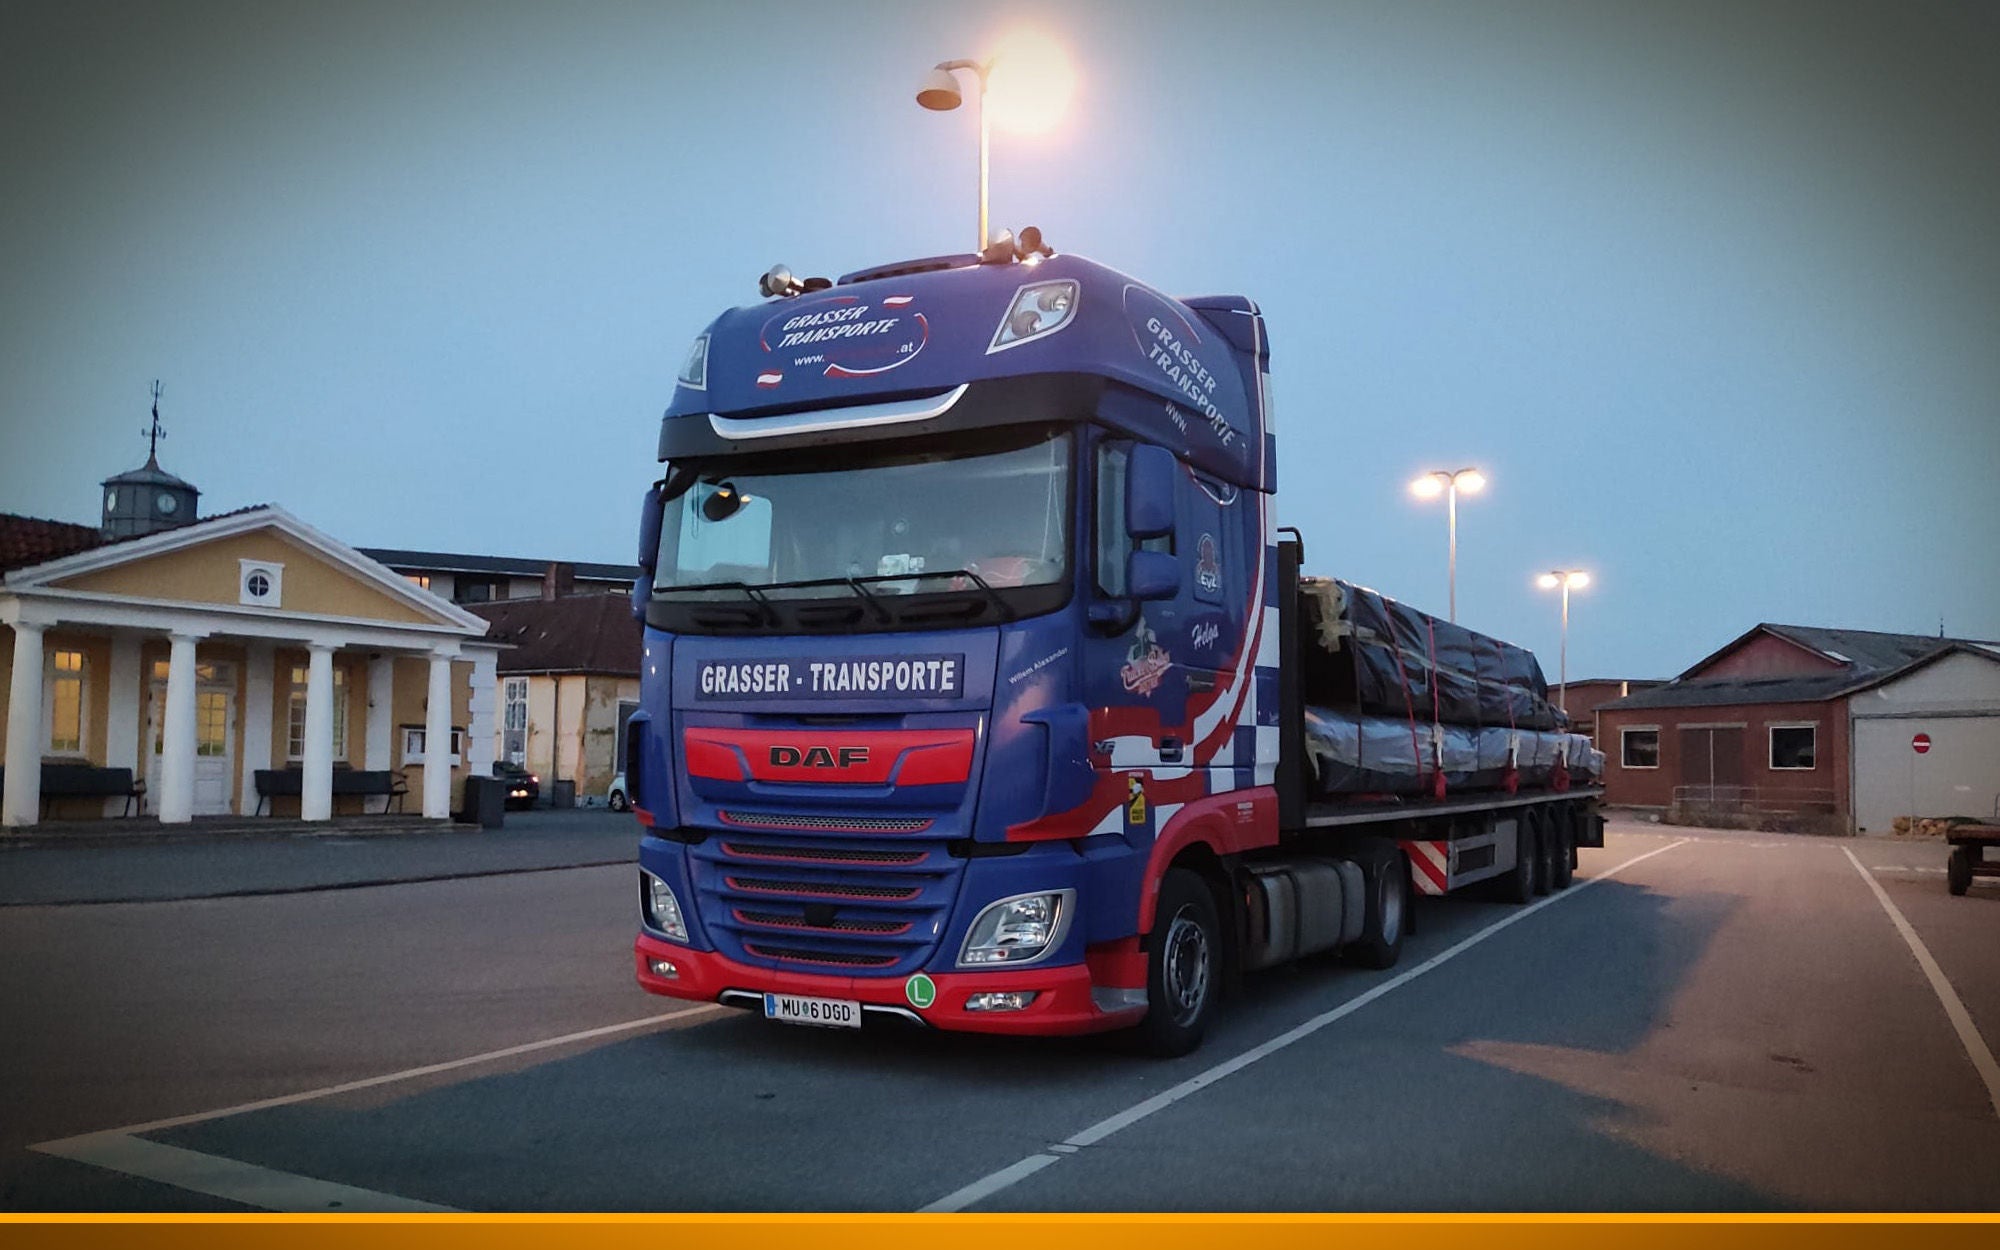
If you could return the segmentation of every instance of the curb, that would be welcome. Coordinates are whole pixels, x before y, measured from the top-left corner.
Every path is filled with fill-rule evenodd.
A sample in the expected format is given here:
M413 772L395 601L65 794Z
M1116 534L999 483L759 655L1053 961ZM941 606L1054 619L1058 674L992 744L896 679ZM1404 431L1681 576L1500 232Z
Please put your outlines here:
M534 874L637 864L636 848L632 857L550 865L452 872L409 876L396 876L290 886L262 887L160 896L137 896L16 901L0 900L0 910L29 907L64 907L114 905L159 904L221 899L267 897L449 881Z

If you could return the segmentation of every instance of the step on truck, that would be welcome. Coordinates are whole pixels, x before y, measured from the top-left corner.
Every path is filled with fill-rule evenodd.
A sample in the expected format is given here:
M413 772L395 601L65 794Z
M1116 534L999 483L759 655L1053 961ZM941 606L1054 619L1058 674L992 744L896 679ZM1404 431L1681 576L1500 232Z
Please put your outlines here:
M1349 583L1302 576L1303 538L1275 526L1278 449L1270 418L1266 324L1245 297L1176 298L1023 233L1021 243L801 281L779 266L759 280L762 302L723 313L693 342L659 431L663 475L644 496L633 610L643 622L642 698L627 737L628 794L641 826L636 977L648 992L747 1008L776 1021L840 1028L891 1017L942 1029L1036 1035L1127 1029L1156 1054L1197 1047L1227 987L1246 972L1333 950L1376 969L1397 961L1414 899L1482 884L1520 902L1569 883L1578 846L1601 846L1597 753L1564 729L1533 656ZM1305 491L1328 466L1292 465L1286 479Z

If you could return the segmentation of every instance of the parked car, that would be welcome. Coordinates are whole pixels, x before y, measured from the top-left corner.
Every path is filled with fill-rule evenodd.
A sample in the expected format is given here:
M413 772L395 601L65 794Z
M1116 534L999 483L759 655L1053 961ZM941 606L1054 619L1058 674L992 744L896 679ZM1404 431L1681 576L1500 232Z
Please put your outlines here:
M511 809L532 808L539 799L539 777L520 765L501 761L493 765L493 775L509 783L505 807Z
M625 773L621 771L611 782L606 794L607 805L615 812L623 812L629 810L630 806L629 794L627 790Z

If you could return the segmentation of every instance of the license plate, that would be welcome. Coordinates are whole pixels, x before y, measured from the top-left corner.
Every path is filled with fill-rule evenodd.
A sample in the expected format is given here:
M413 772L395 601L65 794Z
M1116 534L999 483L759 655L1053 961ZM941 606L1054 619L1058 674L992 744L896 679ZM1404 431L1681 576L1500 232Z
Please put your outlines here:
M855 1001L766 993L764 997L764 1013L767 1018L781 1022L826 1027L861 1028L861 1004Z

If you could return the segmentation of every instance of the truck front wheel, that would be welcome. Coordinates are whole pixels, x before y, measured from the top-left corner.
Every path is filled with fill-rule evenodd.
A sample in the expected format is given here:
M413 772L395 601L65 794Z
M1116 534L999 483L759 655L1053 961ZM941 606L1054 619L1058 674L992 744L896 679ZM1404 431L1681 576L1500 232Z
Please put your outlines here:
M1948 890L1951 895L1960 896L1967 893L1973 880L1975 859L1981 854L1981 848L1971 845L1960 845L1952 848L1949 854L1947 866L1947 880Z
M1215 903L1204 879L1186 869L1170 869L1163 878L1153 930L1145 942L1148 953L1148 1014L1136 1029L1138 1043L1145 1052L1164 1058L1188 1054L1200 1044L1209 1022L1220 981L1220 931Z

